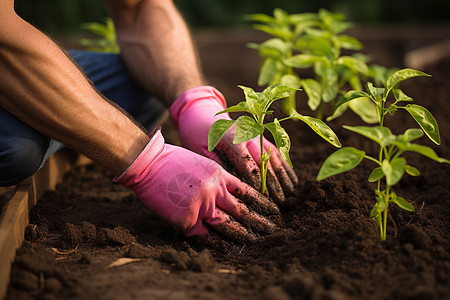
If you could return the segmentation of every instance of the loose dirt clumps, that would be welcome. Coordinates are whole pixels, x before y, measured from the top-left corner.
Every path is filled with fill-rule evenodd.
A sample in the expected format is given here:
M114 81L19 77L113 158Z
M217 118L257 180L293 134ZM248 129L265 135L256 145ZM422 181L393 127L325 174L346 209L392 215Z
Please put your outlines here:
M410 213L391 206L387 240L380 243L378 228L368 216L374 203L373 185L367 182L372 165L362 165L355 170L318 182L315 178L322 162L334 149L308 131L294 122L286 127L292 139L291 157L299 180L296 195L288 197L281 207L280 230L264 235L255 243L234 244L224 240L212 248L181 236L149 211L130 191L118 185L111 184L112 174L97 165L86 166L71 171L54 192L46 193L32 211L24 242L13 265L7 299L256 299L309 299L313 300L370 299L447 299L450 292L450 186L449 167L411 154L407 161L423 173L420 177L407 176L394 188L397 194L411 201L417 212ZM437 148L424 138L420 141L433 148L440 157L450 158L450 104L450 79L448 75L450 59L422 71L432 74L432 78L413 79L401 88L420 105L427 106L440 125L442 144ZM370 150L370 143L341 128L342 124L360 124L359 120L347 111L340 119L329 123L341 139L342 144ZM401 129L416 126L410 116L399 114L395 121ZM170 143L177 141L170 123L165 125L162 132ZM244 79L236 83L229 77L228 84L249 84ZM247 71L247 78L255 78L253 69ZM209 55L217 55L222 52L209 51ZM226 88L218 87L227 95ZM123 258L120 264L111 264Z

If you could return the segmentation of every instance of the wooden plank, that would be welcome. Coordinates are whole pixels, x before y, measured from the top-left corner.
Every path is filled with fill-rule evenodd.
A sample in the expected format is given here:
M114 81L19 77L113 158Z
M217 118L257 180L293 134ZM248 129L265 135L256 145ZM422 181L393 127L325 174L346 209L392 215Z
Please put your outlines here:
M29 213L32 207L36 204L38 199L48 190L53 190L62 179L65 173L75 166L91 163L90 160L67 149L63 149L50 157L42 169L37 172L36 174L20 183L11 199L6 203L0 215L0 299L4 298L6 294L10 278L11 264L15 257L16 250L19 248L24 238L24 232L29 220Z

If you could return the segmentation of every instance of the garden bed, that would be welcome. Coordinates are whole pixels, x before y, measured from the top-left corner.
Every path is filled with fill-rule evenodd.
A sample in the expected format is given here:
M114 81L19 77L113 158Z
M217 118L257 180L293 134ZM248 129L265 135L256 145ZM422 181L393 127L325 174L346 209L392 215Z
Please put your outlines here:
M368 216L374 203L373 186L366 181L372 166L367 161L355 170L318 182L315 178L322 162L334 149L299 122L292 122L285 127L292 139L291 158L299 179L297 195L289 197L286 205L281 207L284 228L254 244L239 245L225 242L213 248L206 248L194 241L185 239L159 220L138 201L132 192L118 185L111 184L112 174L95 164L74 169L54 191L46 193L32 210L23 245L18 251L13 265L7 299L337 299L444 299L450 296L450 167L412 154L408 156L409 163L421 170L421 177L406 176L395 188L396 193L411 201L417 212L411 213L392 207L387 242L380 242L378 228ZM207 76L227 97L230 104L244 99L237 83L259 89L255 84L258 60L253 50L245 49L245 43L254 40L252 36L217 34L199 36L200 51ZM439 123L441 134L441 147L434 146L424 138L419 141L433 148L441 157L450 158L450 106L448 102L450 98L450 59L446 58L421 69L434 77L410 79L403 84L403 90L414 98L416 103L427 107ZM390 39L368 43L365 52L374 54L375 62L390 67L403 67L403 61L392 64L393 57L402 60L410 42ZM348 111L340 119L328 123L336 132L344 146L354 146L361 149L373 149L372 143L340 128L343 124L358 125L362 123ZM400 134L404 129L418 126L406 112L398 112L394 121ZM178 143L176 132L169 120L162 129L168 142ZM304 106L300 103L300 112L310 114Z

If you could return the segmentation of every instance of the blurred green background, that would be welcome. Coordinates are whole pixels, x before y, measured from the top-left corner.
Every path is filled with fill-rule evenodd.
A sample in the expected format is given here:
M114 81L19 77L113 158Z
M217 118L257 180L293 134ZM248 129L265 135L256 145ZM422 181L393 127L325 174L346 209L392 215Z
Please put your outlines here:
M317 12L319 8L325 8L331 11L345 13L349 21L363 24L412 23L438 21L436 22L450 21L450 0L432 0L428 1L418 0L317 0L311 1L275 0L173 0L176 4L190 26L194 28L205 27L223 27L250 26L243 19L244 14L261 13L271 14L274 8L279 7L285 10L290 14L304 12ZM16 0L16 10L20 16L46 32L59 34L82 31L79 26L85 22L101 22L107 14L102 0Z

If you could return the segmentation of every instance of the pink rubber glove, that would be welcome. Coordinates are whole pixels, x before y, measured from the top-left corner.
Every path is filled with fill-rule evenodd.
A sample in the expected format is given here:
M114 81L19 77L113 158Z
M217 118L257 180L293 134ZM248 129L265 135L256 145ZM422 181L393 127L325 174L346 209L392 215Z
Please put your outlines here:
M179 129L182 146L202 155L210 158L224 166L229 162L238 175L243 178L256 189L260 190L260 142L258 138L239 144L233 144L235 133L234 125L229 129L218 144L213 152L208 152L208 133L211 126L217 119L231 119L227 113L214 116L218 112L226 109L226 102L222 94L215 87L205 86L200 86L188 90L179 96L170 109L171 116L174 122ZM275 146L264 138L263 145L266 152L271 148L272 152L268 167L267 183L269 194L277 203L285 202L285 194L290 194L295 191L294 186L299 181L293 170L281 157Z
M157 215L187 236L198 236L206 240L210 238L209 229L213 228L228 237L239 242L253 241L257 238L254 232L266 233L275 230L276 224L252 210L263 212L273 216L280 214L278 208L264 196L249 186L225 171L220 165L213 161L183 148L166 144L160 130L157 130L147 145L135 160L114 182L122 184L133 190L142 202Z

